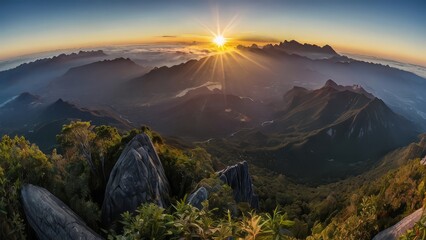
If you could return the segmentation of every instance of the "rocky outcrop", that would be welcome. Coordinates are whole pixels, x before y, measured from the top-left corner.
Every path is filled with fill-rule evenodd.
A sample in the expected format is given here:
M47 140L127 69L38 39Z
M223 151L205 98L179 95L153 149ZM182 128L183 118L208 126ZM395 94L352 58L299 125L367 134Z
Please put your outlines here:
M408 230L414 227L415 223L419 221L421 217L423 212L423 208L421 208L404 218L396 224L378 233L373 239L374 240L396 240Z
M200 187L193 193L189 196L188 200L188 204L189 204L199 209L203 209L202 202L208 199L208 192L206 188L204 187Z
M63 240L86 239L88 240L103 239L89 228L70 208L48 191L46 189L29 184L30 185L24 185L21 191L22 204L29 224L33 228L39 239L59 239Z
M245 202L249 203L252 208L258 208L258 197L254 193L251 177L248 170L248 162L244 161L232 166L229 166L225 169L219 172L218 171L219 178L233 189L234 198L236 202Z
M105 196L102 208L102 220L107 226L119 218L122 213L126 211L133 212L143 203L154 203L162 207L167 206L169 195L169 184L164 172L162 164L155 150L151 141L147 135L143 134L139 134L132 139L126 146L112 170L106 187Z

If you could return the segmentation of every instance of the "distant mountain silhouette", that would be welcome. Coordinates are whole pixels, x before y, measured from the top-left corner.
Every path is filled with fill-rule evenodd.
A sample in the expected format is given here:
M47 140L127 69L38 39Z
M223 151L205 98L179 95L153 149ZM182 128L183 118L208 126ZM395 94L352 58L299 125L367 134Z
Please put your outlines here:
M150 69L138 65L129 59L121 58L110 60L105 60L84 65L72 68L63 75L54 80L44 89L42 91L48 98L52 99L63 98L87 104L92 103L101 103L106 104L113 94L119 85L132 78L142 75Z
M238 50L249 50L254 51L261 52L261 50L274 51L280 51L284 52L288 54L294 54L306 57L313 59L326 59L340 56L331 46L327 45L322 47L312 44L302 44L294 40L289 41L285 40L285 41L278 44L269 44L265 45L262 49L255 44L251 45L250 47L238 46Z
M27 63L22 64L15 68L3 71L0 72L0 100L13 96L25 91L31 91L31 92L48 84L51 79L60 75L67 71L69 68L106 58L106 54L100 50L98 51L81 51L77 53L68 54L63 54L50 58L46 58Z
M312 44L302 44L294 40L289 41L285 40L285 41L280 43L278 46L289 53L312 53L327 54L331 56L335 56L339 55L337 53L331 46L327 45L320 47L316 45Z

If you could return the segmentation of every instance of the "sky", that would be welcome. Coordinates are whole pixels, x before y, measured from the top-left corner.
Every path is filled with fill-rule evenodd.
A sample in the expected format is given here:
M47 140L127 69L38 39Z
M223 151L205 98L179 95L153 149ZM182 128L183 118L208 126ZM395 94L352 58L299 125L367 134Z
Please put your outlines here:
M209 46L213 35L220 31L227 39L229 45L259 43L257 44L276 43L281 41L294 39L300 42L321 45L329 44L339 52L343 52L373 56L426 66L426 1L375 1L371 0L345 1L339 0L309 1L283 0L279 1L267 0L260 1L242 0L237 1L225 0L140 1L76 0L71 1L49 0L0 0L0 61L19 56L40 52L66 49L138 44L175 44Z

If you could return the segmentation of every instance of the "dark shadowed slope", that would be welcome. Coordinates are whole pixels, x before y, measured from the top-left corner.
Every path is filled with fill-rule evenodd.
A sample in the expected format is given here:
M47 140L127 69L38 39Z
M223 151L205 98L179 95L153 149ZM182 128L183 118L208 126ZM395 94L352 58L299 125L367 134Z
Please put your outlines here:
M225 137L243 128L258 126L262 122L269 118L272 112L272 108L258 101L248 98L244 98L232 95L228 95L221 93L211 93L207 94L203 94L187 97L175 105L163 106L164 110L157 115L155 120L149 124L164 133L170 135L174 135L184 137L193 137L199 139L207 139L213 137Z
M55 102L42 109L36 117L32 125L28 124L29 130L23 133L31 142L37 143L42 150L47 150L56 144L56 135L60 133L62 126L74 120L89 121L94 125L109 125L114 126L120 129L129 129L131 128L130 124L113 113L105 111L93 110L78 107L75 105L60 99Z
M47 150L56 144L56 136L61 130L63 125L68 123L73 120L91 121L95 125L111 125L123 129L127 129L131 128L130 124L125 120L121 119L119 116L112 112L100 110L92 110L80 107L60 99L50 104L44 102L40 97L28 93L24 93L0 108L0 129L2 134L16 134L25 136L31 141L39 145L42 150Z
M244 155L261 166L269 168L304 181L326 181L359 173L373 165L376 160L392 149L408 143L416 137L418 130L414 124L389 109L383 101L377 98L372 99L359 92L357 88L353 91L342 88L329 81L324 87L311 91L301 88L295 88L285 95L283 105L288 107L284 110L278 111L275 116L268 124L249 130L242 131L227 139L229 146L234 146L244 150Z
M6 133L22 127L30 121L31 121L31 118L35 117L40 109L43 103L42 99L38 96L26 92L17 96L11 100L0 107L0 133Z

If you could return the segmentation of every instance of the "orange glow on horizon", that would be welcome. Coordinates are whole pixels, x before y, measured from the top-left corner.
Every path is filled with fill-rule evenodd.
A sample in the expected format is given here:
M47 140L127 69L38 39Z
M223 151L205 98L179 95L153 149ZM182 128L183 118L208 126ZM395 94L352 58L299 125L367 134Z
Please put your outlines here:
M229 33L230 37L224 37L225 43L221 46L214 41L212 43L212 36L223 36L223 30L221 34L216 34L209 30L212 35L192 34L187 34L168 37L157 36L151 37L131 36L133 37L126 36L126 38L112 38L106 37L93 38L85 41L81 40L69 39L69 41L53 40L48 42L35 40L33 45L24 45L17 43L15 47L0 50L0 60L4 60L16 57L33 54L53 51L78 49L85 48L98 48L110 46L127 46L145 44L174 44L201 49L206 49L212 52L220 52L232 50L238 45L250 46L254 43L260 46L268 44L278 44L279 41L252 38L248 38L243 35ZM396 52L391 50L393 46L384 45L380 46L372 44L365 43L361 45L354 44L342 44L336 39L330 42L312 38L304 40L295 37L298 42L314 44L321 46L328 44L341 53L349 53L375 57L426 66L426 60L418 56L413 54L409 51L400 51ZM285 37L281 39L291 40L294 37Z

